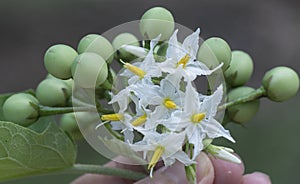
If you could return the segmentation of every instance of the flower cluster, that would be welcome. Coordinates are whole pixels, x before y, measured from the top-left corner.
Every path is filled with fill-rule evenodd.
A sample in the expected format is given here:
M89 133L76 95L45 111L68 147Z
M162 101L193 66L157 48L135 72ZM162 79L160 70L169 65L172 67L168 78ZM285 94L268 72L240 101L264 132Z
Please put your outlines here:
M231 150L221 147L210 145L212 139L219 137L223 137L233 142L235 142L228 131L217 121L215 117L223 97L223 86L221 85L210 95L207 96L197 92L193 82L197 77L209 75L222 67L222 63L213 69L209 69L206 65L196 59L198 48L198 43L200 30L198 29L193 33L185 38L182 44L179 44L177 37L178 30L175 31L168 41L168 46L165 59L162 63L155 60L154 48L159 42L160 36L150 41L150 48L146 53L144 48L133 46L125 46L122 48L144 58L142 60L132 64L123 62L125 68L119 75L128 79L128 86L112 95L112 99L109 104L118 104L118 109L116 114L108 114L100 116L103 122L100 126L110 121L113 130L119 130L124 136L124 140L135 152L143 152L144 158L149 161L148 169L152 170L161 157L166 166L173 164L177 160L181 162L187 166L196 163L195 158L199 155L201 151L205 150L218 157L235 162L241 162L238 158L230 154ZM136 139L135 132L142 135L142 139ZM134 110L130 109L134 106Z

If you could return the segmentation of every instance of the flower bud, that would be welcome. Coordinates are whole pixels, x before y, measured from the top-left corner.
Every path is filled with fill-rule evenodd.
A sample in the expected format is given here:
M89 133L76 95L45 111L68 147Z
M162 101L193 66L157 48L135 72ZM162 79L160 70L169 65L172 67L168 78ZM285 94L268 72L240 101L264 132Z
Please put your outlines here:
M231 49L227 42L221 38L216 37L212 37L203 42L198 51L197 59L205 64L210 68L214 68L222 63L223 63L222 70L224 71L229 67L231 59Z
M230 119L236 123L240 123L241 124L248 121L252 119L257 112L258 112L260 104L259 100L256 100L252 101L235 105L228 108L228 115ZM239 87L232 90L228 93L228 101L232 101L249 94L254 91L256 90L250 87L242 86L244 87Z
M230 65L224 73L225 79L226 77L226 81L230 86L234 87L243 85L247 82L248 82L253 72L253 62L251 58L247 53L242 51L237 50L232 52L232 57Z
M79 54L81 54L85 52L90 52L95 53L102 57L107 63L111 63L111 62L113 59L114 55L114 51L113 47L109 41L104 37L100 35L96 34L90 34L85 36L80 40L80 41L77 48Z
M46 52L44 58L44 64L46 68L47 71L55 77L61 79L67 79L71 78L71 66L74 60L78 54L77 53L72 47L66 45L60 44L56 45L54 45L49 48Z
M83 53L78 56L74 61L73 65L72 66L72 73L75 85L77 85L83 88L93 88L102 84L107 79L108 73L108 68L106 63L104 59L100 56L94 53Z
M117 59L121 59L124 61L129 62L137 58L136 57L136 56L128 52L123 49L122 48L123 45L128 45L139 46L139 42L138 40L133 34L129 33L122 33L117 36L116 36L112 42L112 44L116 52L115 53L115 58Z
M299 87L299 77L297 73L292 69L287 67L281 66L272 69L265 74L263 78L263 87L265 88L268 98L274 101L279 102L287 100L295 96L298 91Z
M22 126L28 126L37 120L39 115L38 109L36 109L30 104L32 103L38 105L38 101L36 98L29 94L24 93L20 93L11 96L6 100L3 106L3 113L6 120L14 122Z
M173 16L170 11L162 7L155 7L146 11L141 18L139 26L140 31L145 40L150 40L156 38L160 33L161 35L160 41L165 40L169 38L172 34L174 30L175 25Z
M56 79L52 78L53 79L46 79L41 82L38 86L36 90L36 94L37 98L42 105L49 106L53 107L64 106L66 105L70 97L72 89L71 91L71 88L66 83L61 80Z

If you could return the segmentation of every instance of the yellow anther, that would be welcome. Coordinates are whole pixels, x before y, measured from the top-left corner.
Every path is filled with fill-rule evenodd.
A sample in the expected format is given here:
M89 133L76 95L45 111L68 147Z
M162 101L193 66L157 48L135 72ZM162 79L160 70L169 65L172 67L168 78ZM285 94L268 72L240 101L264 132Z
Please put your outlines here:
M172 100L168 99L167 98L164 102L164 106L168 108L169 109L175 109L177 106Z
M186 65L190 59L190 56L188 54L186 55L179 60L179 62L178 62L176 67L177 67L182 64L184 69L186 66Z
M164 152L165 148L162 146L157 146L152 157L148 166L148 170L151 169L153 169L157 163Z
M144 78L144 77L146 73L145 71L140 68L129 63L125 63L124 66L126 68L136 75L140 77L140 78Z
M122 114L105 114L107 115L102 115L101 118L102 121L119 121L124 119L122 118L124 118Z
M146 122L147 118L147 115L145 114L142 116L141 116L133 121L132 124L134 126L138 126L142 125Z
M193 123L198 123L202 121L205 117L205 113L200 113L192 115L191 120Z

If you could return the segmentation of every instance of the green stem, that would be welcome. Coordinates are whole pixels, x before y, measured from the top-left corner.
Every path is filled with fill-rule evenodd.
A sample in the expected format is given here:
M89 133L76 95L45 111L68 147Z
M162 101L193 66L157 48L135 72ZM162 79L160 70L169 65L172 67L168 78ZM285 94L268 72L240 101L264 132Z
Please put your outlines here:
M107 123L104 124L104 125L107 130L116 138L122 141L124 141L124 137L120 134L112 129L110 125Z
M237 99L226 103L220 106L219 107L218 109L220 110L225 109L231 106L243 103L249 102L265 96L266 96L266 92L264 88L262 87L261 87L257 89L251 93L245 96L241 97Z
M62 114L74 112L79 112L77 111L84 112L90 111L92 110L91 108L83 107L52 107L42 106L38 106L39 110L39 115L42 116L48 116Z
M103 166L95 165L77 164L74 165L74 166L69 169L63 171L65 172L63 173L80 174L91 173L98 174L115 176L125 178L127 179L138 180L145 178L146 176L145 174L128 170L116 168L107 167Z

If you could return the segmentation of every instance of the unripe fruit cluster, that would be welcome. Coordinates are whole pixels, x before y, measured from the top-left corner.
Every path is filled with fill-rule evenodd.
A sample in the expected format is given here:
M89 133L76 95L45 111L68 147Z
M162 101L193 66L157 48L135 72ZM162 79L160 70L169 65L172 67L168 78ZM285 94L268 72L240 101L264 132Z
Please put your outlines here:
M13 95L6 100L3 106L3 113L6 119L17 123L24 126L28 126L39 118L39 106L61 107L70 106L72 93L73 88L95 88L103 94L98 94L99 98L107 98L110 89L114 78L114 73L109 65L112 63L113 59L128 62L134 61L137 57L124 49L124 45L139 47L140 43L137 37L130 33L121 33L114 38L112 43L100 34L89 34L83 37L79 42L76 50L68 45L60 44L51 46L46 52L44 56L44 66L50 75L37 86L35 95L24 93ZM252 57L244 51L238 50L231 50L230 46L224 39L217 37L211 37L203 42L200 47L196 56L199 61L204 63L210 68L214 68L222 64L222 69L226 83L230 90L228 94L228 101L233 101L248 95L256 91L255 89L244 86L250 79L254 69ZM269 99L279 102L287 100L296 95L299 88L299 77L295 71L287 67L276 67L266 73L263 79L262 84L265 94ZM139 29L144 41L144 47L147 48L150 40L155 38L160 35L160 41L164 41L170 38L174 31L175 25L174 18L170 11L161 7L155 7L150 9L143 14L139 23ZM238 123L243 123L250 120L258 110L259 106L259 99L246 103L230 106L226 112L226 116L232 121ZM159 42L154 50L155 55L165 57L168 46L168 43ZM73 115L69 114L62 118L62 126L66 125L67 129L70 124L65 122L75 121ZM72 127L75 126L73 122Z

